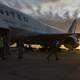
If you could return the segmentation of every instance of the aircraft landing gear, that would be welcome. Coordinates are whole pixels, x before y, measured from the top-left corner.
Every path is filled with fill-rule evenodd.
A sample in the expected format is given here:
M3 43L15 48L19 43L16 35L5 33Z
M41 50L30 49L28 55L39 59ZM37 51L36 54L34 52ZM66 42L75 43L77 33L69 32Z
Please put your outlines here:
M18 46L18 52L19 50L18 54L18 58L21 59L23 58L23 52L24 44L22 40L20 40L17 42Z

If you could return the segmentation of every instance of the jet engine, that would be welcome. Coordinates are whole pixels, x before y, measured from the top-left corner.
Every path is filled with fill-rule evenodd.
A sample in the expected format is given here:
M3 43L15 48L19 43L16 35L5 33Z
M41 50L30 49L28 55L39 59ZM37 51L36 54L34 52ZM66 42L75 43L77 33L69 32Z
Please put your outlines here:
M64 40L64 46L67 48L71 49L75 48L79 46L79 42L76 36L72 35L68 37Z

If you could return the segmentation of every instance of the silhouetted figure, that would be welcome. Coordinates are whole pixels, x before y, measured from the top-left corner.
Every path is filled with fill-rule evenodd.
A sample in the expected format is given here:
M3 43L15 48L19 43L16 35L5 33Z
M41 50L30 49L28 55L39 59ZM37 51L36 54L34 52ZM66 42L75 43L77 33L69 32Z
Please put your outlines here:
M4 50L4 41L3 37L0 37L0 55L2 60L4 60L5 59L4 54L5 53Z
M46 58L49 62L50 57L54 54L55 58L55 60L58 60L59 59L57 53L59 49L59 46L57 45L57 41L55 41L51 43L50 46L49 51L48 49L49 53L49 54Z
M0 56L2 60L6 59L8 57L9 49L9 31L4 29L1 29L0 32Z

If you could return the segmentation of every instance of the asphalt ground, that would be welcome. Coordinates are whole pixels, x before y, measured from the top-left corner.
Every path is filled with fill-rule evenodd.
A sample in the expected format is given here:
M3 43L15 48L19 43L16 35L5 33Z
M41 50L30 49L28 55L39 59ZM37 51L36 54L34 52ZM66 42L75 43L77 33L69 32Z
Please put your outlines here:
M22 59L17 59L18 52L14 51L13 50L11 54L13 54L9 56L8 59L4 60L5 61L0 60L0 80L80 80L80 54L75 55L71 54L67 55L63 54L64 55L59 55L59 59L57 62L55 59L54 54L51 58L49 62L48 60L47 62L46 57L48 54L48 52L30 51L24 53L24 58Z

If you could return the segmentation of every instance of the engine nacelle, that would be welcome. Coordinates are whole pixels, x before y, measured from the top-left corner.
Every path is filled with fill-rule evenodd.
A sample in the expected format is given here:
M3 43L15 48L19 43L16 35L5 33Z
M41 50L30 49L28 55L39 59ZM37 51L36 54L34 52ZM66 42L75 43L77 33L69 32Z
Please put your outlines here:
M68 37L64 40L64 46L70 49L71 49L75 48L79 46L79 43L77 37L73 35L72 35Z

